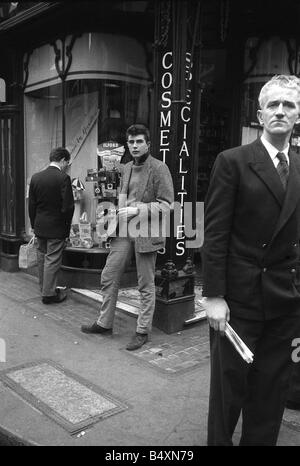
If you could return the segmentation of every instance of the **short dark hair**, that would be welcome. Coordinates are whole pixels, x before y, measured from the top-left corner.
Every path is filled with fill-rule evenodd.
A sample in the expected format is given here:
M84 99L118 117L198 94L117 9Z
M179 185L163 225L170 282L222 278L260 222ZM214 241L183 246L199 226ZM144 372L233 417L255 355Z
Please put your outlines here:
M145 136L146 143L150 141L150 132L148 128L145 125L141 124L133 124L128 129L127 128L126 135L127 140L129 135L134 136L141 135L141 134Z
M67 161L69 161L71 156L68 150L62 147L58 147L51 150L49 158L51 163L53 161L58 162L64 159Z

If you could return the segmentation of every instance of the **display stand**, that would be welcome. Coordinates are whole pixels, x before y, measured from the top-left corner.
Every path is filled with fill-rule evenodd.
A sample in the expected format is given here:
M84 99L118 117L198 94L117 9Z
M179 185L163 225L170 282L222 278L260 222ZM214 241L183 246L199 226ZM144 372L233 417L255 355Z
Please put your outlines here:
M67 247L63 253L63 260L59 277L59 282L69 287L87 289L99 289L102 269L105 265L109 250L104 248L94 247L90 249L82 248L77 248ZM134 286L137 282L134 260L127 269L121 282L121 286L124 287Z
M156 306L153 321L153 325L169 334L182 330L184 326L185 321L194 316L194 286L195 272L188 262L185 272L184 270L177 271L170 260L161 271L157 271L155 279L156 289Z
M70 238L71 242L69 246L64 250L59 280L69 287L97 289L100 285L100 278L102 270L105 265L107 257L109 253L109 240L102 227L103 237L98 236L97 222L98 216L102 209L102 205L107 206L107 203L117 208L117 204L120 182L120 171L113 166L110 170L104 168L94 169L88 169L85 181L94 183L94 199L97 203L96 214L96 222L80 222L72 225ZM133 261L128 268L121 282L121 286L126 287L136 285L136 278L135 265ZM75 199L77 210L80 208L79 204L80 198ZM109 212L102 211L104 217ZM86 230L87 238L84 237L84 230Z

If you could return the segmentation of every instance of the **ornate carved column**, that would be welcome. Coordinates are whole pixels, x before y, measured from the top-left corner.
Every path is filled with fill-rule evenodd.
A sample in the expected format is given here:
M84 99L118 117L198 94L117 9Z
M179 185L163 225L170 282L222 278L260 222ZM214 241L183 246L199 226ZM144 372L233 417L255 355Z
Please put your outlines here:
M60 38L61 44L61 50L57 44L57 39L51 43L55 53L55 65L57 73L60 78L62 82L62 100L63 104L62 109L62 144L65 148L65 128L66 124L65 117L66 85L66 78L72 63L72 49L77 38L81 36L81 34L72 34L69 44L66 41L66 37L65 35Z
M200 33L201 1L165 1L157 2L154 53L155 77L154 90L154 113L152 123L152 137L154 141L155 155L165 162L169 167L174 181L175 195L174 213L171 222L170 234L164 253L158 256L156 277L157 291L157 301L154 324L168 333L182 329L185 320L194 315L194 289L193 250L191 246L195 224L199 125L199 110L200 106L198 77L199 67Z
M19 160L19 143L21 135L20 132L20 110L18 106L14 105L5 105L0 108L0 216L1 220L0 229L0 236L1 248L0 252L1 262L1 268L8 271L16 271L18 268L18 249L22 241L20 227L22 225L23 211L23 204L20 203L20 193L23 187L20 174L23 174L23 159Z

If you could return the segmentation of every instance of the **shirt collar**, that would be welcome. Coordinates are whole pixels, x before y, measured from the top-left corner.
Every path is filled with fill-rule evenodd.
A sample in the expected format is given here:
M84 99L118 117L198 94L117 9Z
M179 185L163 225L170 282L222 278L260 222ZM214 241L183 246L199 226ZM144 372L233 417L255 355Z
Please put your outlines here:
M50 162L49 166L52 166L58 168L60 171L61 169L61 168L58 163L51 161L53 162Z
M281 151L278 151L277 147L276 149L269 141L268 142L264 136L261 136L261 141L269 154L272 160L274 161L278 153L279 152L280 152L284 153L287 158L288 162L289 161L289 157L288 154L290 146L289 142L287 146L287 147Z

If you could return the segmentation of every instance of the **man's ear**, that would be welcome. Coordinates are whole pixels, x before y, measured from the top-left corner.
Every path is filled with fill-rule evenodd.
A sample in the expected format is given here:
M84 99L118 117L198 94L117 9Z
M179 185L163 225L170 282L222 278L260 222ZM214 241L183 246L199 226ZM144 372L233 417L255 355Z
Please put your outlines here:
M299 124L300 122L300 114L298 114L298 117L295 123L295 124Z
M257 109L257 118L260 124L263 125L263 123L262 112L260 108L258 111Z

